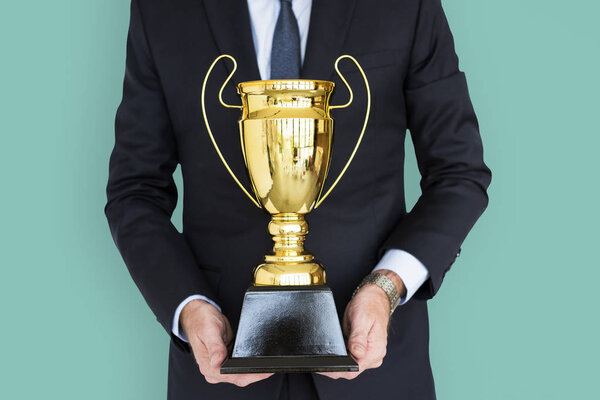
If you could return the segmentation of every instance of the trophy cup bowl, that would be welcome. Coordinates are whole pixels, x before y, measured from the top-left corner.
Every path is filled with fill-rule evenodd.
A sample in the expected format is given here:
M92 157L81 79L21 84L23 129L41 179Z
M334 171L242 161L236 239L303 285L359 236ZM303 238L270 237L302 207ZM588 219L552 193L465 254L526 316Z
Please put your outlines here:
M347 104L336 106L328 105L335 86L331 81L297 79L242 82L236 86L242 101L241 107L222 102L222 91L237 69L235 59L228 55L221 55L213 62L206 75L202 90L202 110L208 133L219 157L237 184L253 203L270 214L271 218L268 229L274 240L273 249L254 270L254 279L245 296L233 351L221 368L221 373L310 372L357 371L359 366L347 353L331 290L326 284L326 271L310 252L304 249L304 241L309 227L303 216L319 206L339 181L352 160L364 135L370 109L370 96L368 82L358 62L351 56L340 56L335 63L335 69L351 94ZM241 184L224 159L214 138L207 119L204 100L207 81L214 66L223 58L230 58L235 66L220 89L219 100L224 107L241 109L242 115L239 122L241 149L252 187L253 196ZM355 63L363 77L367 90L367 110L361 134L347 163L328 191L323 195L324 183L329 169L333 139L333 120L330 115L331 109L348 107L353 99L352 90L338 68L339 60L349 58Z
M256 81L240 83L238 87L243 106L243 114L239 124L244 158L255 195L261 206L272 216L268 229L275 243L272 253L265 256L265 262L254 270L254 285L271 285L288 286L325 284L325 272L321 264L315 261L313 255L304 250L303 243L308 228L304 215L312 210L323 187L330 161L333 132L333 120L329 117L327 108L334 86L333 82L302 80L287 80L283 81Z

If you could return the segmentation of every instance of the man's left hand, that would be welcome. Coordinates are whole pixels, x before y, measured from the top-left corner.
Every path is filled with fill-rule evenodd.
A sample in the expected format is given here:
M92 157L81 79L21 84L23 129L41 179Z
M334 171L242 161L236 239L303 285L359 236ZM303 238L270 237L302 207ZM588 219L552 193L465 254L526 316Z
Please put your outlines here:
M351 354L359 365L359 372L345 372L319 373L334 379L342 378L347 379L354 379L365 370L380 367L386 354L388 328L390 317L390 304L387 294L379 287L374 284L367 284L360 289L348 304L344 314L342 326L343 332L347 340L347 346ZM393 272L386 270L382 270L377 273L382 273L391 278L399 289L399 293L405 293L405 288L401 279Z

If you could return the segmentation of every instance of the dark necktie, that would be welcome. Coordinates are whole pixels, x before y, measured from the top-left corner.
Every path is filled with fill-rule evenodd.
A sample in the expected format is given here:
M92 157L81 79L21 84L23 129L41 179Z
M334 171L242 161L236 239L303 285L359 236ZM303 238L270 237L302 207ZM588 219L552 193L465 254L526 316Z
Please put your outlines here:
M298 25L294 14L292 8L291 0L281 0L281 9L277 21L273 37L271 57L271 75L270 79L297 79L300 75L300 41Z

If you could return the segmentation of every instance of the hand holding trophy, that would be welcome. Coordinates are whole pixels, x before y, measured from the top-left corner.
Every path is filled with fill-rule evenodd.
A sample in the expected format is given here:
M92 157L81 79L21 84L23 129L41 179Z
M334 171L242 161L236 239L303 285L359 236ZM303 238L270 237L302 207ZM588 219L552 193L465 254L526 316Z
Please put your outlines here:
M357 371L359 366L347 353L331 290L326 284L326 275L323 266L303 246L308 227L304 215L319 206L332 191L346 171L358 149L367 126L371 101L368 81L357 60L348 55L339 56L334 66L337 73L348 89L351 98L345 105L328 105L335 83L328 81L299 79L251 81L238 84L237 89L242 101L242 106L228 105L222 101L222 92L238 67L235 59L229 55L220 55L210 66L202 87L202 112L209 136L222 162L237 184L252 202L272 216L268 228L274 242L273 252L264 256L264 262L255 268L253 283L246 292L232 355L221 367L221 373L314 372ZM242 109L242 115L239 123L242 154L248 171L254 196L247 191L231 170L221 153L208 123L205 107L205 92L208 79L215 65L224 57L233 61L234 67L219 91L219 100L224 107ZM330 110L347 107L353 102L353 92L337 67L341 59L350 59L356 64L365 82L367 95L367 109L362 129L355 147L346 164L329 189L323 194L324 183L330 164L333 136L333 120L330 115Z

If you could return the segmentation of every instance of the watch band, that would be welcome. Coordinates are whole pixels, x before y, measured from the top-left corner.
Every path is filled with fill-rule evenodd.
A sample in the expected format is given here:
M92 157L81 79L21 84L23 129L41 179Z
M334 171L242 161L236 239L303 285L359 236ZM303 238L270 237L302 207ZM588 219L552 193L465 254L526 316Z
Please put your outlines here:
M372 272L363 279L354 291L352 297L354 297L360 288L362 288L364 285L372 283L378 286L387 294L390 305L390 316L397 306L400 300L400 295L396 286L392 280L383 274Z

